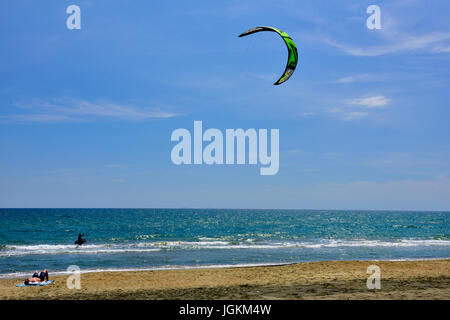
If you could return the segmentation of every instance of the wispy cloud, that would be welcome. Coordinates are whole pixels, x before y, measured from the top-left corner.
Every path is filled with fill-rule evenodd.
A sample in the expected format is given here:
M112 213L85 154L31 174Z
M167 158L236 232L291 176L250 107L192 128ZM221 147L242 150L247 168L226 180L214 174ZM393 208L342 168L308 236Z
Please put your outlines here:
M131 120L138 120L161 119L170 118L179 115L171 112L166 112L159 109L140 108L128 105L119 104L101 100L92 102L84 100L77 100L64 98L50 101L42 101L36 100L25 102L24 101L14 102L13 106L27 111L27 113L17 114L13 114L5 117L12 120L28 122L59 122L82 121L87 121L96 118L105 118Z
M433 50L434 52L439 53L450 53L450 45L444 46L439 45L439 46L434 47Z
M386 106L391 100L383 96L372 96L374 97L360 98L351 100L347 103L350 105L353 105L368 108L377 108Z
M11 115L2 117L4 118L15 121L24 122L49 122L47 123L56 122L63 122L78 121L82 121L82 119L77 119L67 116L63 115L41 114L15 114Z
M369 112L355 111L352 111L348 112L344 112L343 115L342 119L348 121L361 119L369 116L370 114Z
M345 76L347 77L342 77L336 80L335 83L341 84L345 84L359 82L370 82L381 81L385 79L386 77L380 75L372 74L354 74L356 75Z
M379 96L375 96L360 98L353 99L348 101L344 103L342 107L336 107L329 110L329 112L335 114L339 115L342 120L347 121L358 120L376 115L376 110L385 107L390 103L391 99L387 98L381 95Z
M327 44L342 50L348 54L355 56L378 56L403 52L423 50L434 53L440 53L447 52L448 44L444 45L446 41L450 40L450 32L442 32L440 33L435 33L423 35L413 35L397 33L395 37L389 37L392 42L384 45L370 46L367 47L357 46L341 43L337 41L328 39L323 39ZM440 50L439 48L444 48L444 50Z

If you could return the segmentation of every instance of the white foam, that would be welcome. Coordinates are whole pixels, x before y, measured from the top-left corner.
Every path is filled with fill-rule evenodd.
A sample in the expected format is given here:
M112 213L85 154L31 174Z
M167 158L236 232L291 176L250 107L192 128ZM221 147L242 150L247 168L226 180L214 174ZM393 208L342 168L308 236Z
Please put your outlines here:
M29 245L5 246L5 250L0 251L0 256L8 256L31 255L61 254L92 254L113 253L136 252L149 252L158 251L161 249L153 248L136 248L132 246L123 246L106 244L77 246L73 245L52 245L44 244L42 245Z
M396 241L366 240L330 240L308 241L273 241L259 242L252 239L231 242L227 241L206 239L202 241L155 241L120 244L89 244L81 246L62 244L19 245L15 246L7 245L0 252L0 256L36 255L51 254L100 254L152 252L164 250L194 250L209 249L214 250L221 249L225 250L234 249L249 249L270 250L275 249L298 248L316 249L323 248L354 247L405 247L450 246L450 240L431 240L403 239Z

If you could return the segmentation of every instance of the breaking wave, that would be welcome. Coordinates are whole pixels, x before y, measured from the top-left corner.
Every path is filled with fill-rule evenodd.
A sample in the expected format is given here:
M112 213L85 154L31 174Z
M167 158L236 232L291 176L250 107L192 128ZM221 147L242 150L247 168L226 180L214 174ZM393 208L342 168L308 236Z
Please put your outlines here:
M118 243L110 244L90 244L79 246L64 244L13 245L4 245L0 246L0 257L10 256L31 255L64 254L104 254L127 253L135 253L154 252L168 250L175 250L230 249L249 249L268 250L277 249L300 248L318 249L323 248L354 247L405 247L450 246L450 240L431 240L403 239L396 241L366 240L328 240L306 241L275 241L259 242L252 239L233 241L226 241L210 238L201 238L201 241L157 241L128 243L122 244Z

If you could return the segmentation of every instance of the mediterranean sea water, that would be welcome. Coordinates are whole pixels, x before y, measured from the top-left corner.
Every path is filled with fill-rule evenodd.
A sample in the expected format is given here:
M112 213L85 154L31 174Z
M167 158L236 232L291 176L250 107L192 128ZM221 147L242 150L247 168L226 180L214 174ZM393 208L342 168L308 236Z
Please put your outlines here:
M34 270L49 269L50 274L62 274L71 265L77 265L84 271L160 269L278 264L308 261L335 260L389 260L450 258L450 212L345 211L323 210L255 210L221 209L0 209L0 277L12 277L31 274ZM73 245L79 233L83 233L88 242L82 246Z

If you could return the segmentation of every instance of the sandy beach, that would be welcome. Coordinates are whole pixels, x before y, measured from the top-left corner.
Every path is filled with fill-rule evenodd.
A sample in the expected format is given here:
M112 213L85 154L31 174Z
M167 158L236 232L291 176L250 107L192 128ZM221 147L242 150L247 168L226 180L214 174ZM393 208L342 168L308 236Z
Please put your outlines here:
M279 266L174 270L118 272L102 272L81 274L81 290L69 290L66 285L67 276L50 277L56 281L52 285L41 287L15 287L22 279L0 279L0 299L208 299L450 299L450 259L445 260L407 261L338 261L301 263ZM366 282L369 275L366 274L367 267L374 264L381 268L381 290L367 290Z

